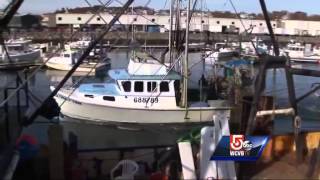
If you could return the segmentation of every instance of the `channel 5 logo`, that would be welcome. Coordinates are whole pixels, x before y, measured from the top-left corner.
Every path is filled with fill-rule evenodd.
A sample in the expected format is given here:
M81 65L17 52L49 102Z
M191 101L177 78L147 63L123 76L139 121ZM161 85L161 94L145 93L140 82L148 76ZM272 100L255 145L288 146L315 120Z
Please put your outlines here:
M260 157L263 150L268 141L268 136L255 136L235 135L232 135L228 136L223 136L216 147L216 148L211 158L211 160L223 160L244 161L254 161L258 159Z

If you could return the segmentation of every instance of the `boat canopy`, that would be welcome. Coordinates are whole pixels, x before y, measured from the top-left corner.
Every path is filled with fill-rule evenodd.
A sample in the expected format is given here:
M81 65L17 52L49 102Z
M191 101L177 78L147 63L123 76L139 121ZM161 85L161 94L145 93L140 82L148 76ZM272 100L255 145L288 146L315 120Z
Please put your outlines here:
M128 66L128 73L131 75L166 75L167 73L167 67L164 65L155 60L151 59L142 59L136 58L138 59L130 59Z
M166 74L168 75L135 75L129 74L127 70L125 69L112 69L114 70L109 70L109 72L108 73L111 78L115 80L179 80L181 79L181 75L174 71L171 71Z

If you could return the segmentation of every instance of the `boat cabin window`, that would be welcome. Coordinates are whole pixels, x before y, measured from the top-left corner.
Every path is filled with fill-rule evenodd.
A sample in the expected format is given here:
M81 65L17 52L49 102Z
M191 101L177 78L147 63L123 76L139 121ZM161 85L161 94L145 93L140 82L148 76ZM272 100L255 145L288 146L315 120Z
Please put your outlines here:
M70 56L70 54L64 54L64 57L69 58Z
M157 82L147 82L147 91L150 92L157 92Z
M134 87L134 91L137 92L143 92L143 81L136 81Z
M103 100L110 101L115 101L115 97L111 96L103 96Z
M169 83L167 82L161 82L160 85L160 92L169 92Z
M124 81L121 83L125 92L130 92L131 90L131 82L129 81Z
M89 94L85 94L84 96L90 98L94 98L94 96Z
M10 51L23 51L24 50L23 46L7 46L7 49Z

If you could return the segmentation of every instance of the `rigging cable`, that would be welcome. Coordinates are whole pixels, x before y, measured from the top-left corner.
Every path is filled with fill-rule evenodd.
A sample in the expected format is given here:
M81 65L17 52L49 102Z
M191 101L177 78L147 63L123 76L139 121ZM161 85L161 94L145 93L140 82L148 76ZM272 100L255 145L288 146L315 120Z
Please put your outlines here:
M250 28L246 28L244 23L235 6L234 5L233 1L231 0L229 0L230 3L236 15L245 31L247 33L249 32ZM257 54L258 57L259 55L259 54L256 46L252 40L251 38L250 41L254 49L256 54ZM252 28L251 32L253 30L253 26ZM240 48L240 52L241 54L241 50Z
M4 104L8 102L10 99L14 97L14 96L19 90L20 89L25 86L25 84L31 80L45 65L51 58L55 56L63 50L60 48L53 53L38 67L34 70L28 78L21 83L19 87L10 94L9 94L7 98L3 100L0 104L0 108L4 106ZM84 26L80 27L80 30L72 33L69 39L69 41L73 41L72 40L76 34L78 34L85 26L87 24L94 18L99 11L103 10L103 8L100 8L97 12L90 17L84 24ZM111 0L109 0L106 4L106 5L110 3L108 2L111 2Z

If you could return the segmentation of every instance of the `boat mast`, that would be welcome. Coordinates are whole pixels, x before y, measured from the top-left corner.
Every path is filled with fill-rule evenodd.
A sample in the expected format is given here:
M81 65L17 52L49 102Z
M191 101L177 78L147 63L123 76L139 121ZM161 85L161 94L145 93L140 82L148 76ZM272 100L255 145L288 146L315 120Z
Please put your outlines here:
M188 0L187 11L186 24L186 28L185 45L185 56L182 66L183 64L183 83L182 100L182 107L184 107L187 109L188 100L187 98L188 90L187 92L188 86L188 57L189 39L189 26L190 12L190 8L191 0Z
M168 43L169 49L169 57L170 67L172 64L172 39L173 41L172 37L172 33L173 21L173 12L175 0L171 0L170 7L170 21L169 36L169 45Z
M132 54L132 58L134 59L136 58L135 45L136 45L135 42L135 24L134 26L135 21L132 21L131 32L132 30L131 38ZM134 3L133 1L131 8L131 15L133 19L134 16Z

